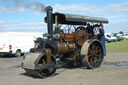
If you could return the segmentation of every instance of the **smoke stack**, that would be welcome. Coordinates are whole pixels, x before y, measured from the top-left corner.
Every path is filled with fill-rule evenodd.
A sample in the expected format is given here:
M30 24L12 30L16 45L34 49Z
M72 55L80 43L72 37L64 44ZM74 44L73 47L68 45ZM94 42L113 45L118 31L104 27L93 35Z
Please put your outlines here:
M47 6L49 7L46 7L47 15L47 25L49 37L49 39L52 39L53 29L52 14L53 8L51 6Z

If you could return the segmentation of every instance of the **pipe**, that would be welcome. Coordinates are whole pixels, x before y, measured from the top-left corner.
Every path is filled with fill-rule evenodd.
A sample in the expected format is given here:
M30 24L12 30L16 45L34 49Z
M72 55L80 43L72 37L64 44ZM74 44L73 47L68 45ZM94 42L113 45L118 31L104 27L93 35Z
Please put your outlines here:
M49 37L50 41L52 38L53 32L53 28L52 15L53 8L51 6L47 6L49 7L46 7L47 15L47 25Z

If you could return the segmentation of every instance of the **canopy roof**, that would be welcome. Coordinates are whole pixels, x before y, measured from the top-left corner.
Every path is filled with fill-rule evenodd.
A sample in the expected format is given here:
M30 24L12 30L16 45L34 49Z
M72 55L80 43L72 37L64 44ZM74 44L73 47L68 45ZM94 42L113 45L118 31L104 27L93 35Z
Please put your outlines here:
M53 22L55 23L55 16L58 16L58 23L61 24L67 24L80 25L84 25L87 23L85 22L98 23L106 23L107 24L108 23L108 19L99 17L93 17L80 15L70 14L57 13L53 13L55 14L52 14L53 18Z

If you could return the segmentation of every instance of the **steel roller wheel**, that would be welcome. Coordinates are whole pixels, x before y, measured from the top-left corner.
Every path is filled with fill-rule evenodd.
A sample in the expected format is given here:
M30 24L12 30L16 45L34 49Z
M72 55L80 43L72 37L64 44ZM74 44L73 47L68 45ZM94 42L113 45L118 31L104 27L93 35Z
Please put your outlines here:
M83 45L81 49L81 59L83 60L81 60L84 67L86 67L90 69L97 68L101 65L103 61L104 55L103 47L99 40L87 40Z
M52 57L51 55L51 63L49 64L48 65L46 61L46 57L45 53L30 53L26 55L23 62L22 63L22 67L26 72L28 74L39 77L44 78L50 76L55 73L56 69L56 66L55 68L56 64L56 60L53 55Z
M54 66L52 67L45 69L41 69L38 71L39 75L39 77L44 78L50 76L54 74L56 70L56 68L54 67L56 65L56 61L54 57L52 55L51 59L52 57L51 64ZM38 64L39 66L40 67L46 65L47 65L46 62L46 57L44 55L40 60Z

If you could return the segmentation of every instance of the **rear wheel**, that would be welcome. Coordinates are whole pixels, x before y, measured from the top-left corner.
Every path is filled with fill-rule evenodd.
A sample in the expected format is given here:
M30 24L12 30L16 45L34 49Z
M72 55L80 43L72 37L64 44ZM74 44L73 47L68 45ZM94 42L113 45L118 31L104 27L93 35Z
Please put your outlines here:
M17 50L15 54L16 57L20 57L21 55L21 50Z
M91 41L89 41L85 42L81 49L82 62L83 66L85 66L90 69L97 68L98 67L102 64L104 56L104 53L102 44L99 42L101 41L95 40Z

